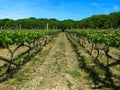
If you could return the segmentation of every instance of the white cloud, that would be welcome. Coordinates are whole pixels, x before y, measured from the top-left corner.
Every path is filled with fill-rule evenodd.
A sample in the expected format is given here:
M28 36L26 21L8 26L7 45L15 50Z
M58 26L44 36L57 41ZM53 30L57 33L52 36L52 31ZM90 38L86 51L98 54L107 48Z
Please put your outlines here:
M101 5L97 3L90 3L90 5L98 7Z
M115 11L118 11L119 10L119 6L117 5L115 5L113 6Z

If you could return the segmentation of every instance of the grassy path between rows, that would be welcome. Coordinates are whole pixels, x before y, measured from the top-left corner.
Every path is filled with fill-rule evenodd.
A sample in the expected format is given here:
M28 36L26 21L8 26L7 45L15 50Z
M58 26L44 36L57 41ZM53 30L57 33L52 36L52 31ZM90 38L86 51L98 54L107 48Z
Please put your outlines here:
M43 48L42 52L41 52L38 54L36 56L31 62L29 62L24 66L22 68L14 77L6 82L0 84L0 90L90 90L88 85L84 82L87 82L83 79L81 70L79 68L78 62L76 56L76 54L73 49L70 42L69 42L65 33L63 32L59 34L58 35L58 36L51 41L47 46Z

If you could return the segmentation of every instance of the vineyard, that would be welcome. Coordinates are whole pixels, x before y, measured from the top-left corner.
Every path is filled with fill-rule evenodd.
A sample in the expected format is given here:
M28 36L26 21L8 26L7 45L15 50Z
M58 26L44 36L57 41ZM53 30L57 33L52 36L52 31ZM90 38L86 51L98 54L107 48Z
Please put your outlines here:
M20 66L25 64L27 62L39 52L42 48L44 46L51 40L52 40L55 35L58 31L53 30L49 31L33 31L27 30L29 31L1 31L0 34L0 70L1 81L3 81L7 78L8 78L9 74L8 76L7 74L13 73L15 69L21 68L20 67Z
M50 30L46 31L40 30L22 30L16 31L12 30L10 31L0 31L0 80L1 84L0 85L4 85L0 89L3 90L22 90L54 90L90 90L94 89L103 90L119 90L120 88L120 30L68 30L64 32L60 32L59 30ZM15 82L19 82L14 80L15 76L20 78L19 74L17 75L24 67L34 67L34 69L32 73L35 73L34 78L30 79L25 82L22 82L21 78L19 81L20 81L25 84L25 85L20 84L16 86ZM27 65L27 63L32 63L32 61L37 55L38 57L36 61L34 61L38 63L36 63L31 66ZM13 79L14 84L13 86L10 82L6 84L4 81L8 82L9 78ZM27 72L27 76L25 71L24 72L27 78L28 77L32 77L34 76L30 76L31 72ZM8 87L5 86L7 85Z

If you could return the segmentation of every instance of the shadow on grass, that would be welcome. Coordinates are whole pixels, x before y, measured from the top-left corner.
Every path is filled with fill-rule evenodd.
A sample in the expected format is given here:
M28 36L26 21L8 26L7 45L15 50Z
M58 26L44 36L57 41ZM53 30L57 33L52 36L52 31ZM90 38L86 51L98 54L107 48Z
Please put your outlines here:
M107 88L115 90L119 90L120 88L120 86L115 83L112 78L114 77L115 78L119 81L120 81L120 77L116 75L113 75L109 68L109 67L106 66L98 60L95 62L93 62L95 66L88 66L88 64L87 64L85 56L82 56L79 51L78 46L78 45L74 40L71 36L70 38L70 35L67 34L68 39L69 41L72 45L74 50L77 55L78 60L79 64L79 68L81 69L88 74L88 76L92 81L94 83L94 87L91 88L96 89L98 89ZM97 66L99 69L104 71L105 72L103 77L100 76L96 69Z
M28 50L24 52L16 58L16 60L20 57L24 55L26 55L23 59L22 63L18 64L20 65L16 67L12 67L8 69L10 70L7 69L6 72L2 73L0 76L0 83L4 82L5 81L9 79L7 78L13 78L13 75L18 72L18 71L21 67L22 66L26 64L28 62L33 59L35 55L41 51L42 49L41 48L36 51L31 53L29 52L32 50ZM2 67L0 67L1 68L7 68L7 66L9 65L5 65Z

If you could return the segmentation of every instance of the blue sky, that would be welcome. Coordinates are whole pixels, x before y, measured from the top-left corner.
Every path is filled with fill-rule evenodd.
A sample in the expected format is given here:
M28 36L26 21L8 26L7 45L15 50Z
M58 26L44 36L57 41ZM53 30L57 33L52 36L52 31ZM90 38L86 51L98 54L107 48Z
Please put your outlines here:
M40 18L55 18L61 20L67 19L80 20L87 17L98 14L108 14L112 12L120 11L120 0L0 0L0 17L1 19L6 18L16 19L25 18L33 17Z

